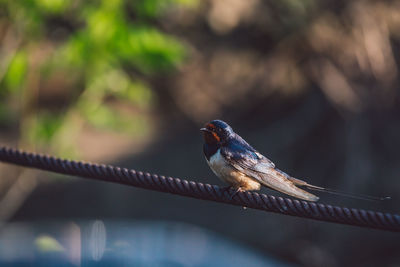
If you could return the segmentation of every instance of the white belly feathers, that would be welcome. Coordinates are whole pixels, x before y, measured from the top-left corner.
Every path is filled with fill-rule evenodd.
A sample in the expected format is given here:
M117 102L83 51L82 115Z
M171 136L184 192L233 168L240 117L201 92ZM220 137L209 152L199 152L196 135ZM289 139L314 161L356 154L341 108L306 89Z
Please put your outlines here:
M229 175L233 170L233 169L225 160L222 156L220 152L220 149L218 149L218 150L214 155L210 157L210 161L207 161L210 167L215 174L219 177L224 180L223 177Z

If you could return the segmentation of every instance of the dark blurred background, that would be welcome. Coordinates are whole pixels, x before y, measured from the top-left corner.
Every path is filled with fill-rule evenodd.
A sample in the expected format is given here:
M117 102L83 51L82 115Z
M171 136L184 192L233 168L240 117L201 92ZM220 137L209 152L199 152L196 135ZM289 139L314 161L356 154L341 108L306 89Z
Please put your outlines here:
M166 0L0 0L0 142L5 145L69 158L117 165L202 182L222 184L209 170L202 153L202 139L198 130L206 122L216 118L225 120L243 137L281 169L310 183L353 193L393 197L391 201L377 202L359 201L321 193L320 202L398 213L399 199L400 96L398 64L400 60L400 1L356 1ZM216 265L233 265L226 260L237 252L227 250L219 261L204 249L204 244L221 248L236 243L247 255L254 253L267 265L289 264L307 266L400 266L400 242L397 234L295 218L116 185L84 180L0 164L0 258L10 255L19 256L10 249L5 252L1 249L9 246L3 233L20 233L16 229L29 229L31 239L21 234L12 235L13 240L35 240L26 250L63 252L62 242L50 233L45 223L58 222L59 229L85 229L79 221L98 219L92 226L100 234L109 221L111 231L121 231L117 222L130 224L124 231L135 233L143 227L184 224L187 235L172 235L162 242L168 243L175 238L201 260L207 258ZM205 262L180 261L176 258L159 265L178 266L210 264ZM209 243L192 234L204 231L198 236L218 236L224 243L211 239ZM145 244L154 232L149 230L135 245ZM103 238L96 242L106 252L109 244ZM81 264L74 255L69 262L75 265ZM150 265L147 258L140 258L139 264ZM100 260L102 254L94 253L91 259ZM267 193L282 196L278 193L262 189Z

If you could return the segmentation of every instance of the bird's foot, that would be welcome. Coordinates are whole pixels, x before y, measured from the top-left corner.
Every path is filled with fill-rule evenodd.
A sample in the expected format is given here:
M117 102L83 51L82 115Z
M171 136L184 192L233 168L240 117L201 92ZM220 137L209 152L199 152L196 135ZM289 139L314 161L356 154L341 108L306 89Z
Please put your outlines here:
M227 192L228 192L229 196L229 200L232 200L235 195L239 192L243 192L244 190L240 187L225 187L223 190Z
M233 188L234 190L230 196L230 200L232 200L235 195L239 192L240 192L244 191L239 187L238 188L234 189L236 188Z

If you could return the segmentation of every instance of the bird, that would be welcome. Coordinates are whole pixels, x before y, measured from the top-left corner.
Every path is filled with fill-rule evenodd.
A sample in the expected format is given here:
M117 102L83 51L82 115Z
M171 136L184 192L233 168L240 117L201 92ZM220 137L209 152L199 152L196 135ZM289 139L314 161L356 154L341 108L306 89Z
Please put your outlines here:
M233 189L233 193L229 196L232 198L236 193L247 191L260 190L262 186L269 188L302 200L314 202L318 201L319 197L299 187L304 187L311 190L316 190L356 198L370 200L382 200L391 198L389 197L378 197L352 194L327 188L312 185L302 180L292 177L286 173L278 169L273 162L256 150L241 137L233 131L232 127L222 120L213 120L205 124L200 130L203 134L204 143L203 148L203 152L209 166L216 176L228 184L228 189Z

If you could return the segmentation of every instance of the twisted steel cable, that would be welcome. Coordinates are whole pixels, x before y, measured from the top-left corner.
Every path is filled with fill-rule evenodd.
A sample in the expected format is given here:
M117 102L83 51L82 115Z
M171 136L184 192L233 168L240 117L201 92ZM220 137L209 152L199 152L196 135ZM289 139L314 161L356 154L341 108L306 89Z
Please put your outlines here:
M205 184L176 178L167 177L160 175L145 173L130 169L63 159L50 156L33 153L29 153L18 150L5 147L0 147L0 161L27 167L35 168L62 174L73 175L96 180L100 180L164 192L200 199L213 201L278 213L287 215L343 224L365 227L400 232L400 215L352 208L333 206L324 204L279 197L253 192L239 192L231 199L228 191L216 185Z

